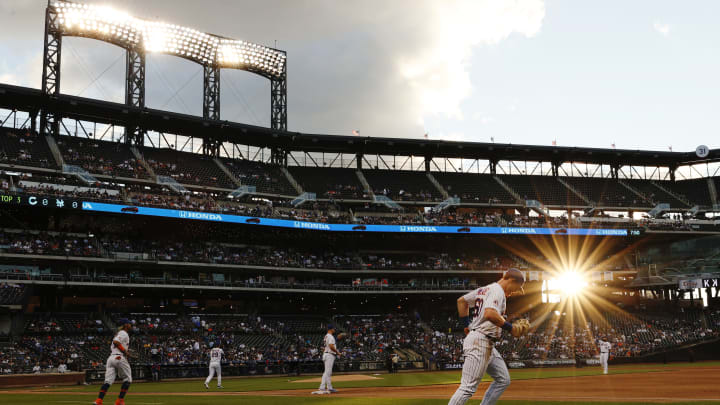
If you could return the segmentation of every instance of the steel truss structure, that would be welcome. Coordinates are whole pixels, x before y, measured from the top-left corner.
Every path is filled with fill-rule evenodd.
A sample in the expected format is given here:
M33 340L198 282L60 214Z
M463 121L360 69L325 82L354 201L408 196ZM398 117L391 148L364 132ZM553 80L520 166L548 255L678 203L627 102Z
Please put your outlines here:
M243 41L237 41L177 26L140 20L97 6L75 3L64 0L49 0L46 9L42 85L42 93L50 98L60 96L61 49L63 36L81 36L114 44L126 50L125 106L145 109L146 52L157 52L179 56L202 65L204 70L203 87L203 119L220 120L220 68L229 68L243 70L260 75L271 81L271 116L270 129L287 132L287 85L286 52ZM60 130L59 124L63 117L56 112L41 110L40 132L45 135L57 136ZM144 145L147 130L138 122L129 120L125 128L125 142L134 145ZM220 143L209 136L203 136L203 153L216 156L220 153Z
M62 117L57 123L60 136L77 136L114 142L124 139L124 129L134 125L146 129L145 142L149 147L168 148L189 152L209 154L287 166L299 166L460 173L467 174L618 178L625 179L673 180L679 167L678 179L713 177L720 175L720 149L712 149L706 158L698 158L694 152L680 152L587 148L537 145L521 145L417 139L383 138L283 132L277 132L269 128L231 122L205 119L200 117L148 108L142 109L105 101L60 94L49 99L41 90L0 83L0 126L35 130L38 111L45 111L52 117Z
M58 96L60 93L60 82L61 72L60 65L62 45L62 33L60 28L58 14L54 8L49 6L46 10L45 23L42 86L42 92L49 96ZM59 132L59 122L61 118L57 113L44 110L41 111L40 128L41 134L48 134L57 135Z
M132 107L145 108L145 53L139 51L135 48L129 48L126 53L126 75L125 104ZM126 142L135 145L144 145L145 130L141 127L137 125L131 125L126 127Z

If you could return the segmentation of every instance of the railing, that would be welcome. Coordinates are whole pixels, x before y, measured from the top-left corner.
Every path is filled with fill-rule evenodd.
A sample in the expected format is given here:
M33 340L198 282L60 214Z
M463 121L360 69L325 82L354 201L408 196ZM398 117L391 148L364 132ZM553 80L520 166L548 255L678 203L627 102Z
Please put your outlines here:
M222 365L222 376L284 375L318 374L323 372L324 365L321 360L290 360L292 361L248 362L240 364L227 363ZM163 365L157 364L154 368L152 363L140 363L132 365L133 380L140 380L152 379L153 369L157 372L160 380L182 378L203 378L207 376L207 364L169 365ZM347 360L339 359L334 364L334 372L369 372L387 370L387 361L375 361ZM92 382L104 381L105 369L91 369L86 371L86 382ZM397 365L398 370L425 370L424 362L400 361Z
M151 287L162 286L168 288L186 288L190 287L203 288L213 287L217 289L270 290L325 291L329 293L337 293L346 292L350 293L377 292L385 291L390 292L425 292L429 291L448 292L466 291L478 287L474 283L460 284L443 283L430 285L426 284L411 285L407 284L384 284L355 286L346 284L307 284L280 282L216 281L211 279L199 280L194 278L167 279L160 277L132 277L117 275L102 275L98 276L84 275L72 275L52 274L32 275L25 273L0 273L0 281L6 282L10 281L31 283L40 282L52 284L60 283L68 285L84 285L91 284L121 286L125 286L129 288L146 286Z
M186 188L170 176L158 175L156 179L157 184L169 187L176 192L183 194L189 192Z

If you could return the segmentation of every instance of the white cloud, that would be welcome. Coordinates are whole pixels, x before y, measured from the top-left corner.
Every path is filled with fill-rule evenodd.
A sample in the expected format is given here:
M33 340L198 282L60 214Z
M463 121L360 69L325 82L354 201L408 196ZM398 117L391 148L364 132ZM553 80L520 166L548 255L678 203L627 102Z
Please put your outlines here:
M653 28L659 33L664 36L669 36L671 28L669 24L662 23L657 21L653 24Z
M478 121L482 124L485 125L495 121L495 118L487 113L488 112L476 112L472 114L472 118L474 121Z
M472 92L472 84L468 71L470 58L474 47L481 45L495 45L514 33L529 37L536 35L540 30L545 13L545 6L543 0L516 0L512 1L478 0L459 0L451 2L432 2L426 4L427 22L420 33L424 38L424 43L414 49L409 49L398 58L398 64L402 77L411 87L418 102L417 112L421 117L430 114L441 114L452 118L463 119L460 105Z
M514 34L529 38L539 34L545 14L544 0L412 0L345 2L330 0L309 0L289 2L279 0L231 2L216 0L197 2L126 0L122 6L128 13L150 19L158 19L223 35L271 45L276 38L280 49L288 50L288 121L291 130L325 133L350 133L350 129L359 129L367 136L421 137L425 130L425 120L435 116L463 119L461 104L474 93L468 65L477 46L494 46ZM6 30L0 30L0 39L7 49L0 49L0 60L12 60L14 65L21 68L2 69L4 80L13 83L39 85L38 56L42 54L42 35L45 1L3 0L0 4L0 22L7 25ZM80 49L78 44L77 50L87 62L86 68L81 70L70 52L63 51L63 90L84 89L113 59L86 56L92 49ZM187 74L173 68L160 72L148 65L148 100L159 99L161 103L174 93L158 82L160 73L177 88L187 80ZM92 97L99 95L98 87L104 86L113 99L123 92L122 74L112 69L83 94ZM245 96L254 111L266 111L269 104L265 91ZM223 105L223 115L230 119L247 108L231 96ZM232 93L225 83L222 90L226 97ZM248 83L243 81L237 85L243 90ZM484 123L492 122L492 117L485 116ZM116 90L110 83L120 83ZM447 136L457 139L458 133ZM87 0L100 3L104 0Z

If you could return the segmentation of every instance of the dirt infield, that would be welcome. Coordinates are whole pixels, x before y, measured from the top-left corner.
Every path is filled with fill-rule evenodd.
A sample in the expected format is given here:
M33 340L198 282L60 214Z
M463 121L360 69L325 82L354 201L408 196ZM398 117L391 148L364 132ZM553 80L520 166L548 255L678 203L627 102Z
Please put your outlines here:
M333 382L358 381L375 380L379 378L370 375L360 374L348 374L346 375L338 375L332 377ZM291 383L300 383L321 382L322 376L305 379L297 380L292 381Z
M540 378L514 381L501 398L507 400L520 400L594 402L602 401L615 402L651 402L656 403L680 401L720 401L720 391L717 387L717 382L720 378L720 367L694 367L642 373L601 375L573 377ZM331 395L340 398L396 398L419 399L450 399L458 384L403 387L338 388L339 392ZM299 397L311 396L311 389L293 389L287 390L236 392L229 391L217 392L167 393L138 393L138 395L157 396L264 396ZM66 391L48 391L44 389L0 391L0 394L92 395L95 393L82 393ZM481 399L489 383L485 382L480 385L474 399Z
M720 375L720 368L691 368L674 370L644 373L534 379L514 381L501 398L508 400L582 401L670 402L675 401L720 401L720 391L717 385ZM450 398L458 385L434 385L415 387L385 387L340 389L334 396L342 397L424 398ZM311 394L306 390L284 390L282 391L267 391L244 394L251 395L303 396ZM474 397L480 400L489 383L482 383Z

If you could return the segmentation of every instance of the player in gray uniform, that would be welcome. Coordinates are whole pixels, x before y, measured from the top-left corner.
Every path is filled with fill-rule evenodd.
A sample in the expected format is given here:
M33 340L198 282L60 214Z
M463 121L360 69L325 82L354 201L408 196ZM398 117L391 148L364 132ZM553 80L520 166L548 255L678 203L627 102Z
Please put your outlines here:
M599 341L598 346L600 353L600 362L603 369L603 374L608 374L608 363L609 353L611 346L604 335Z
M522 272L516 269L509 269L498 282L477 289L468 293L457 300L458 313L465 328L466 336L463 343L464 362L462 370L461 384L449 401L449 405L461 405L466 403L476 392L478 385L486 371L494 380L489 387L486 392L481 405L494 405L510 383L510 376L506 365L494 345L495 341L501 336L502 330L510 331L513 336L520 336L526 333L529 328L529 322L523 318L511 324L503 317L506 307L506 297L522 289L524 282L524 276ZM471 308L473 317L471 322L469 317Z
M337 349L335 339L333 335L335 331L334 326L330 324L327 327L327 333L324 339L324 352L322 357L324 364L324 371L319 389L317 392L322 393L332 393L337 391L332 386L331 378L332 376L332 370L336 357L340 355L340 353Z
M114 382L118 373L123 379L123 383L115 405L124 405L124 398L132 381L131 368L128 360L129 352L129 336L128 331L132 329L131 323L126 318L119 321L121 328L114 338L111 345L111 353L107 360L106 365L105 380L95 401L93 405L102 405L104 396L109 388Z
M223 350L220 346L216 346L210 350L209 374L204 384L205 388L209 389L209 384L214 376L217 375L217 388L222 390L221 379L222 381L221 372L221 361L224 354Z

